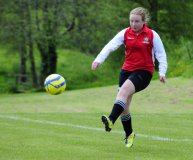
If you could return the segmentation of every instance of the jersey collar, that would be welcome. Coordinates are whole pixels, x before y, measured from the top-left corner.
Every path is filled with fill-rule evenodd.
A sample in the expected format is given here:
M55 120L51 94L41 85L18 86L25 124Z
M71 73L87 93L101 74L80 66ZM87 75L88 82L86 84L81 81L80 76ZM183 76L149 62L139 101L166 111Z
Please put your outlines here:
M138 34L138 35L144 32L145 33L149 32L148 31L148 29L146 25L144 24L142 31ZM136 33L132 31L134 30L131 29L131 27L129 27L130 33L134 35L136 35Z

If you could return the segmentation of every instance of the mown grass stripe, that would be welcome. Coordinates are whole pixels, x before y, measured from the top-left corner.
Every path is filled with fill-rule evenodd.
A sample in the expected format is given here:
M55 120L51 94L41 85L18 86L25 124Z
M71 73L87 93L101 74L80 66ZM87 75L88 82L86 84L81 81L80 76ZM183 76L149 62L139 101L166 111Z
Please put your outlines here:
M51 121L43 120L37 120L26 118L16 116L6 115L7 116L3 115L0 115L0 118L5 119L11 119L21 121L36 123L46 124L58 126L64 126L76 128L85 129L89 130L96 131L104 132L104 129L100 128L93 127L80 125L65 123ZM162 137L155 135L147 135L138 133L137 135L136 133L136 137L145 138L154 140L163 141L167 141L184 142L193 142L193 139L185 138L187 139L182 139L172 138ZM114 130L110 132L113 132L111 133L124 134L123 131L115 130Z

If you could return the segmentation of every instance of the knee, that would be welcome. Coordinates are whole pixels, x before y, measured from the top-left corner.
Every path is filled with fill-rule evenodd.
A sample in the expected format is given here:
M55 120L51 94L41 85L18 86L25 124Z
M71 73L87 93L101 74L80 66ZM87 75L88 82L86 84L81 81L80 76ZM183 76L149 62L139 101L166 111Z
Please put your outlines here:
M123 98L126 100L129 99L127 98L133 94L132 90L131 90L128 88L124 87L120 89L118 93L118 97Z

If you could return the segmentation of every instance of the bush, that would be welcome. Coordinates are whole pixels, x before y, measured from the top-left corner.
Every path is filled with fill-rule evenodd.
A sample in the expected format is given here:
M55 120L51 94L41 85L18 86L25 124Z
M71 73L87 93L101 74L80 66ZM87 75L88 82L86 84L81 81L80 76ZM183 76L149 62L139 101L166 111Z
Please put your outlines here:
M57 73L62 75L66 79L67 83L67 90L77 89L102 86L117 84L120 69L124 60L124 48L120 48L120 49L110 55L108 59L102 65L98 70L94 71L91 70L91 64L95 57L96 56L80 53L82 52L71 50L64 50L62 49L58 50L58 54ZM188 52L187 48L191 51L193 50L191 43L192 42L186 41L186 43L183 41L176 43L166 40L164 40L168 59L168 67L167 78L172 77L180 76L187 77L193 77L193 59L191 59L191 52ZM26 86L18 85L15 77L13 76L19 74L19 67L20 65L18 55L17 53L7 54L6 50L1 49L0 54L0 65L1 63L0 72L0 93L13 92L18 92L30 89L30 91L42 91L45 89L42 87L35 89L31 86L30 69L28 64L27 66L28 82L27 89ZM39 74L40 67L40 63L39 54L35 51L36 68ZM152 79L158 79L158 74L156 71Z

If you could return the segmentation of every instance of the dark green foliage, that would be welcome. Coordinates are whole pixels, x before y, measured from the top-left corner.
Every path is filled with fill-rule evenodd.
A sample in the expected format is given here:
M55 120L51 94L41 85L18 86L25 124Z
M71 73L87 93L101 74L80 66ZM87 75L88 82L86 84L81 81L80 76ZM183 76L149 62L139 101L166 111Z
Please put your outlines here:
M58 50L58 60L57 73L61 75L66 79L67 83L67 90L84 88L91 87L103 86L115 84L117 83L118 77L119 68L117 68L111 67L111 63L110 59L105 63L96 71L92 71L91 68L91 64L94 59L94 57L90 55L86 55L79 52L67 50ZM18 79L18 74L12 70L12 66L11 65L7 65L5 57L4 58L5 53L1 51L0 58L0 62L4 67L2 71L0 69L0 83L1 81L0 93L10 92L20 92L34 90L34 86L31 86L30 76L31 76L29 72L27 74L28 83L23 83L22 85ZM12 64L16 63L16 67L18 62L14 55ZM39 64L36 68L40 68L41 63L40 65L39 61L41 60L36 59L36 63ZM45 89L43 88L37 88L36 91L42 91ZM37 52L36 54L36 58L38 56Z
M5 45L4 49L13 57L17 57L16 61L7 63L12 67L6 68L3 61L0 70L1 76L6 75L17 75L23 84L27 83L34 88L41 88L44 80L46 76L52 73L67 71L63 74L68 78L69 89L82 88L100 85L112 84L117 82L117 77L124 58L124 46L111 55L107 61L107 65L98 71L93 73L90 69L90 65L94 57L90 55L96 56L108 41L114 37L120 30L129 26L129 13L132 8L141 6L148 8L151 14L152 18L149 26L156 30L161 37L165 46L169 62L169 69L168 76L184 76L188 77L192 76L192 63L193 55L192 51L193 5L192 1L188 0L178 1L173 0L169 1L159 0L119 0L115 1L103 0L51 0L53 1L37 0L28 1L22 0L14 0L10 1L0 1L0 35L1 45ZM71 49L73 51L61 57L60 49ZM74 50L78 50L78 58L73 54ZM70 57L69 62L60 62ZM114 71L116 74L116 78L112 78ZM92 57L92 60L87 61L86 59ZM77 67L80 71L77 73ZM79 56L84 57L82 60Z

